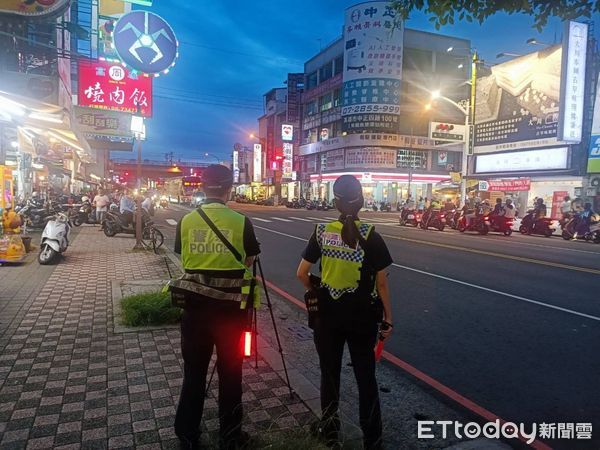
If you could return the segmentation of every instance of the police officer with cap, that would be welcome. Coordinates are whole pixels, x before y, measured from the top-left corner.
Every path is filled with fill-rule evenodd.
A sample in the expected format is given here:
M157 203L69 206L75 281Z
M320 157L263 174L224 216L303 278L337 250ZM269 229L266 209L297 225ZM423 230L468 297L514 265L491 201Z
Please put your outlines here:
M365 449L378 449L382 447L382 424L377 382L375 375L375 359L374 350L378 337L385 340L392 331L392 315L386 269L393 261L381 236L375 231L373 226L359 221L358 214L364 203L361 184L353 175L343 175L336 180L333 187L336 208L341 212L339 219L330 223L317 225L302 256L297 275L307 290L305 297L309 305L315 304L310 300L317 298L318 311L314 320L314 339L319 358L321 371L321 397L322 419L312 428L328 445L335 446L339 439L340 422L338 413L341 369L344 346L347 342L359 391L359 413ZM309 271L320 260L322 278L319 286L315 286Z
M226 206L233 182L233 173L223 165L211 165L204 170L202 178L206 199L205 203L182 218L177 227L175 246L175 252L180 254L185 274L180 279L170 281L169 288L174 304L184 308L181 325L181 344L184 363L184 380L175 420L175 432L184 448L197 448L200 435L200 425L205 397L207 373L214 346L216 347L219 390L220 447L226 449L240 448L246 444L249 436L241 430L242 412L242 361L241 340L253 307L258 307L258 291L250 269L254 259L260 252L252 224L248 218Z

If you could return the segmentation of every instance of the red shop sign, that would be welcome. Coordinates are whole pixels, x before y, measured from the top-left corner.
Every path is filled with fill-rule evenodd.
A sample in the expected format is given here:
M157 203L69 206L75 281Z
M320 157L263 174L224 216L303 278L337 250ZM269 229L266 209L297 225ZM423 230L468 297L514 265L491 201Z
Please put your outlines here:
M531 180L528 178L523 178L519 179L497 180L488 180L488 191L495 192L503 192L526 191L530 191Z
M139 114L146 117L152 117L152 78L134 74L119 64L106 61L91 62L83 61L79 63L78 105L101 109L120 111L130 113L137 114L139 109Z

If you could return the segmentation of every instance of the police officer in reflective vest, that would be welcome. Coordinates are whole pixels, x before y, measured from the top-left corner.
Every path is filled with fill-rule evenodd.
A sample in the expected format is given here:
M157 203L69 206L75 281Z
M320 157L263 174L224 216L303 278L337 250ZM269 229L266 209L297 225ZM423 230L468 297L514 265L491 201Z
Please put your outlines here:
M358 214L364 203L361 184L354 176L346 175L337 178L333 188L336 208L341 212L339 219L330 223L318 225L303 253L297 275L307 290L305 300L317 298L318 310L314 319L314 339L319 358L321 371L321 398L322 418L311 430L332 447L339 439L340 422L338 414L341 369L344 344L348 346L359 391L359 413L365 449L377 449L382 447L382 425L377 381L375 375L375 359L374 350L378 337L378 323L381 322L379 335L381 339L387 338L392 330L392 318L386 269L393 261L381 236L373 230L373 226L359 221ZM320 260L322 278L318 287L311 282L310 268Z
M200 435L200 426L205 396L207 373L214 346L216 348L219 386L220 448L242 448L249 436L241 431L242 411L242 335L248 323L249 307L258 307L258 294L250 268L256 255L261 252L250 220L225 206L233 183L232 171L222 165L211 165L204 170L202 177L206 200L203 205L184 216L177 226L175 252L180 254L185 273L180 279L169 282L173 303L184 308L181 325L181 344L184 363L184 379L175 421L175 430L183 448L197 448Z

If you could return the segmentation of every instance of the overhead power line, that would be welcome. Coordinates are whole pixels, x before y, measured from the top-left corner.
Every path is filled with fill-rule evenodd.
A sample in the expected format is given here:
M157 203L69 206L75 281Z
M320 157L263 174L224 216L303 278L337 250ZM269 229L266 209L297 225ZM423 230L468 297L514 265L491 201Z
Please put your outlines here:
M180 41L181 44L189 45L194 47L203 48L209 50L221 52L229 54L235 54L260 59L255 63L260 65L260 60L264 60L285 62L289 64L302 65L305 63L299 60L289 58L281 57L275 57L267 55L256 54L241 52L229 49L222 48L210 46L203 44L196 43L184 41Z

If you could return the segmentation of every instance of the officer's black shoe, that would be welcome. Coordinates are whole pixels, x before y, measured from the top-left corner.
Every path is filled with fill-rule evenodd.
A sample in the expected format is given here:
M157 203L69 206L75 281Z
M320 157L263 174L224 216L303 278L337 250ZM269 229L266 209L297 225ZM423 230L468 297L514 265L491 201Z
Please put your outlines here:
M183 450L195 450L200 449L199 439L195 438L197 439L180 438L179 440L180 444L180 449Z
M240 431L238 435L234 437L220 438L219 443L219 450L237 450L249 448L249 444L251 440L250 435L244 431Z
M311 424L310 429L312 435L321 441L327 446L331 448L341 448L341 445L339 437L340 429L339 419L335 418L331 418L325 420L321 419L316 421Z

